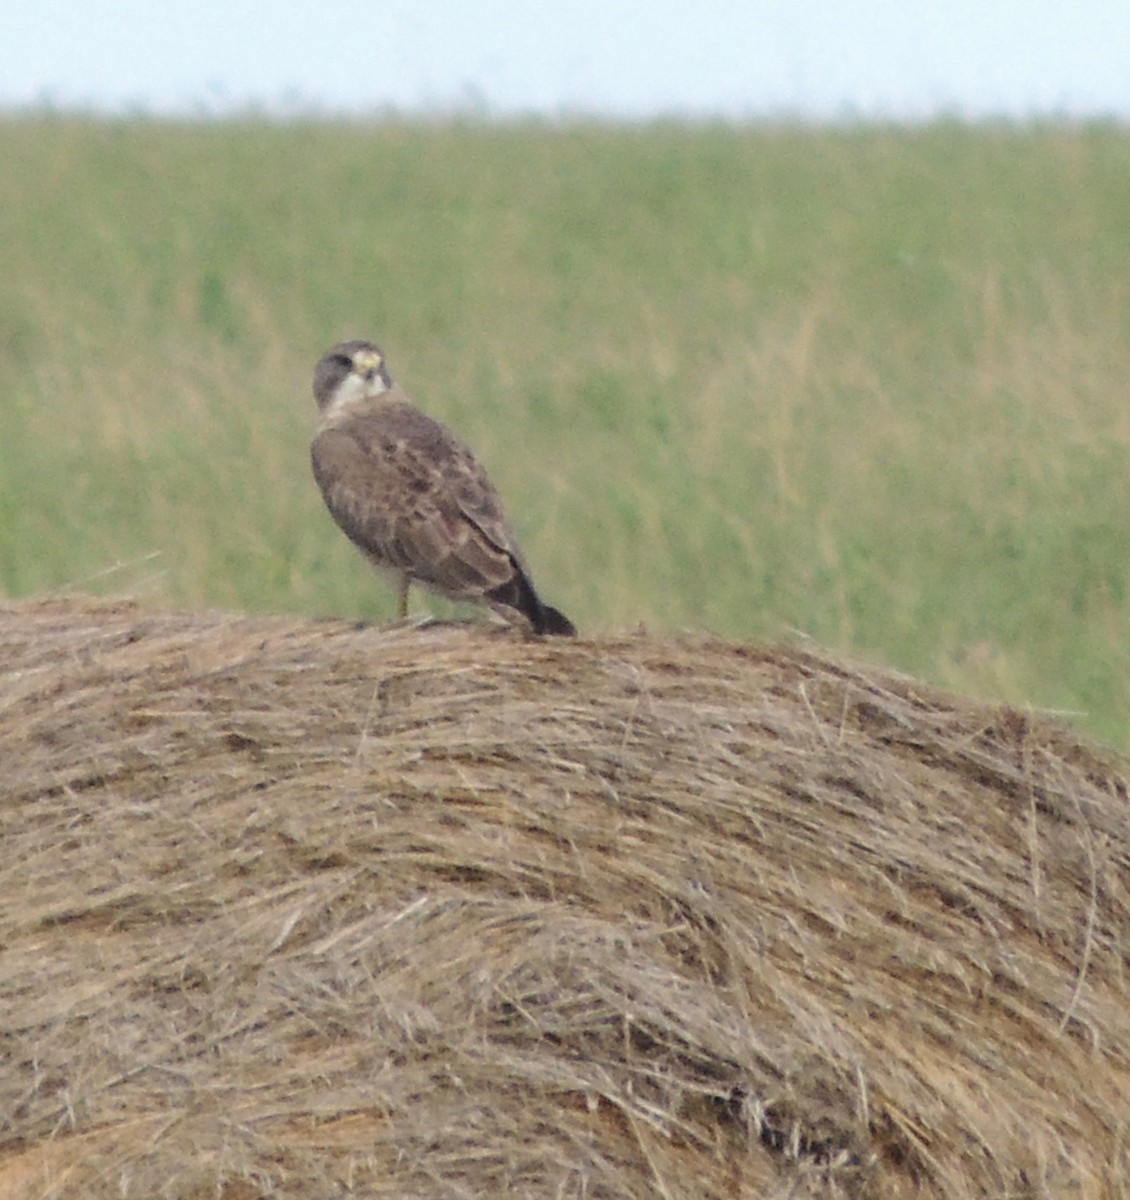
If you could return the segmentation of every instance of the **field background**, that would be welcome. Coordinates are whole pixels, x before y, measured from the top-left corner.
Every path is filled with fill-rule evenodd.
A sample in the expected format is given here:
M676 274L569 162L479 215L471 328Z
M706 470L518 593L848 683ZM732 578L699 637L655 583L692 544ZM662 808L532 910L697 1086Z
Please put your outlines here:
M1126 747L1130 689L1130 131L1112 125L849 127L426 123L327 124L101 122L47 115L0 122L0 591L17 598L53 590L136 592L179 606L387 618L393 600L331 525L309 474L310 370L323 349L343 336L375 336L407 391L477 448L512 509L541 591L586 629L710 630L741 639L793 632L976 695L1062 711L1099 738Z

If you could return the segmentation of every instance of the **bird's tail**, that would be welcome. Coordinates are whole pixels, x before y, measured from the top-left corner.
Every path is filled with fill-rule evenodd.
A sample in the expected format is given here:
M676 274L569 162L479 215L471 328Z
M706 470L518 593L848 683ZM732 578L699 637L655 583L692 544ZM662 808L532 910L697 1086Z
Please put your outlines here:
M521 569L517 568L509 580L485 594L487 601L498 608L505 616L508 610L515 610L524 617L535 635L575 636L577 632L573 624L558 610L541 601L529 580Z
M540 627L535 626L535 633L545 635L568 636L576 636L577 632L576 628L567 617L554 607L541 603Z

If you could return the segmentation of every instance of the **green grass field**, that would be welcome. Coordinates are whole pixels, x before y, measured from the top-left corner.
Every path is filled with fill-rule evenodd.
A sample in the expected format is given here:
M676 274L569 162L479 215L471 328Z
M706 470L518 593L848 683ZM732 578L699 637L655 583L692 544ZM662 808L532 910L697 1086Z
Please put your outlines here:
M477 448L510 505L541 590L586 629L712 630L734 638L779 637L790 631L974 694L1063 711L1106 742L1130 745L1130 132L1112 125L1026 127L940 123L916 129L642 125L325 124L101 122L47 115L0 120L0 591L19 597L57 589L135 591L172 604L386 618L393 599L331 524L309 474L310 370L323 349L343 336L375 336L407 391Z

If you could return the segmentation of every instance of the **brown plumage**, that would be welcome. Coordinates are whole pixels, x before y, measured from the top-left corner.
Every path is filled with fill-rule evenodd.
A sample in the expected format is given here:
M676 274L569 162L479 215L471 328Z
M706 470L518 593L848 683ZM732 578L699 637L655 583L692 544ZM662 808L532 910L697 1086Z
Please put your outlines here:
M314 369L313 389L321 414L311 451L314 474L332 517L378 572L392 576L398 586L398 615L406 617L408 588L414 582L451 600L484 603L509 622L527 626L536 634L575 635L576 629L561 612L541 602L496 491L470 450L444 426L419 411L392 380L380 350L370 342L359 340L338 344L325 354Z

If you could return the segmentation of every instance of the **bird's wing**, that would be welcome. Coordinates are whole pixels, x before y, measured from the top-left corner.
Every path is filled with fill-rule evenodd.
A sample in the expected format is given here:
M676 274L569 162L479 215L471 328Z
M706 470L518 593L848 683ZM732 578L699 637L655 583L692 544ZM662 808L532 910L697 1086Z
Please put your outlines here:
M311 447L313 470L330 512L348 537L377 565L404 570L415 580L453 598L476 599L512 578L518 561L496 494L473 457L447 430L414 411L409 415L358 417L318 433Z
M520 569L525 571L525 564L515 536L496 490L489 480L483 468L466 447L457 444L456 451L444 466L448 492L454 497L464 518L473 525L487 542L509 556Z

